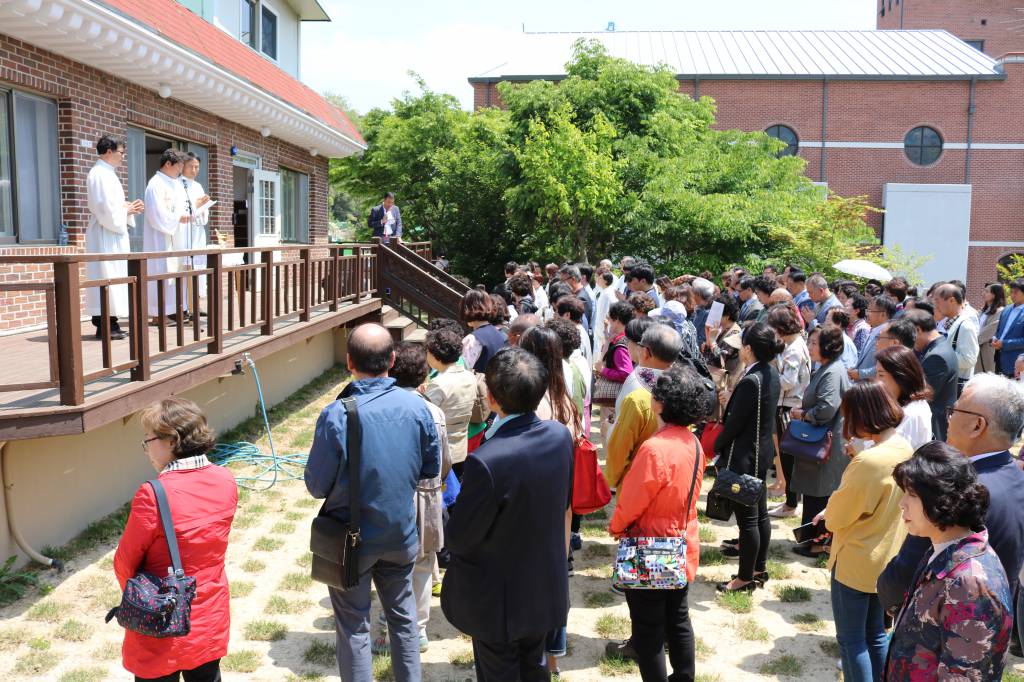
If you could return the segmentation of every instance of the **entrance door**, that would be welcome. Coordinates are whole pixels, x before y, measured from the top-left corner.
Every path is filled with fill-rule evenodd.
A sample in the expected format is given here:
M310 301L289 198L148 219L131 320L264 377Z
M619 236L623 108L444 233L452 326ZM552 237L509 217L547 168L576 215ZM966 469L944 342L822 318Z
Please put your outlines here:
M253 170L254 190L253 215L253 246L276 245L280 243L282 215L281 210L281 185L279 173L261 170Z

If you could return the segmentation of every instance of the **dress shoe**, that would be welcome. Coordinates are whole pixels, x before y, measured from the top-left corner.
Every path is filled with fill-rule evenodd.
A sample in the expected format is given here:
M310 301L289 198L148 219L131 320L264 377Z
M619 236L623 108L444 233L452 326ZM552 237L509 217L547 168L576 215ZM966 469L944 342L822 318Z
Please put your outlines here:
M637 654L629 639L619 642L610 642L606 644L605 651L606 655L613 657L617 657L630 660L637 660Z
M730 581L723 582L716 585L716 591L722 593L747 592L753 593L759 586L758 582L755 579L739 587L731 588L729 586Z

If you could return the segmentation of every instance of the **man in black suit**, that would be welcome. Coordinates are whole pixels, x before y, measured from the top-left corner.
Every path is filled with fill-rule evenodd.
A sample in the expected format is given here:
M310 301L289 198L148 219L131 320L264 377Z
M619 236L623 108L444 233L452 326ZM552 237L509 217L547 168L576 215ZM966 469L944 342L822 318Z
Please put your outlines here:
M573 443L569 430L558 422L539 419L534 412L548 388L547 371L535 356L517 346L499 351L488 364L486 372L489 405L497 416L483 443L465 462L461 491L446 525L446 543L452 557L443 582L441 606L451 625L472 637L477 681L482 682L547 681L550 675L543 664L545 633L565 625L568 612L568 581L566 568L573 476Z
M394 202L394 193L386 192L383 197L382 203L372 208L368 220L368 225L372 230L372 237L380 238L383 243L388 243L393 236L400 243L403 228L400 210Z
M904 318L915 325L917 331L915 349L921 361L928 385L932 388L933 394L930 404L932 415L932 431L934 439L945 440L947 432L946 410L953 405L957 398L958 358L949 341L937 331L935 317L924 310L915 309L905 313Z
M1024 386L1005 377L984 373L977 375L967 383L962 395L950 409L947 442L972 460L978 475L978 479L989 491L989 504L985 524L988 531L990 544L1003 565L1012 591L1017 591L1020 570L1024 559L1024 472L1009 451L1024 427ZM899 606L921 559L932 548L928 538L908 536L899 553L881 574L878 583L878 593L884 609L891 611ZM916 311L908 311L908 317Z

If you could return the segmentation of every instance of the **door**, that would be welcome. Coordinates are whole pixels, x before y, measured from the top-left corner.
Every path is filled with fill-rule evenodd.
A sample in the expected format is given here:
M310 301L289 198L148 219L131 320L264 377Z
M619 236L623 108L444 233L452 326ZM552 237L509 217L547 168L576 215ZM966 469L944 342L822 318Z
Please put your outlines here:
M276 245L280 244L282 216L281 211L281 190L280 173L261 170L253 170L254 190L253 213L252 217L253 233L252 246L259 246Z

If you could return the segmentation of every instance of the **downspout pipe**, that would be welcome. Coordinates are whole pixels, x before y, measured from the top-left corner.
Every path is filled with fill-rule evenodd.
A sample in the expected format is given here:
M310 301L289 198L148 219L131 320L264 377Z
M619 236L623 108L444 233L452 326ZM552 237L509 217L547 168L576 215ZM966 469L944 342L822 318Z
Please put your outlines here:
M973 127L976 108L975 101L976 79L972 77L969 84L969 100L967 112L967 131L966 144L964 184L970 184L971 180L971 159L973 135Z
M65 566L61 560L46 557L31 547L19 530L14 512L14 504L12 498L12 491L14 486L10 481L7 463L7 441L0 441L0 482L3 488L4 503L8 527L12 537L25 554L29 556L32 560L44 566L56 569L61 572Z
M821 132L820 167L819 182L827 182L826 166L827 156L827 125L829 85L829 81L826 77L822 82L822 109Z

